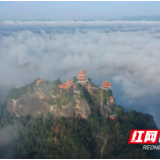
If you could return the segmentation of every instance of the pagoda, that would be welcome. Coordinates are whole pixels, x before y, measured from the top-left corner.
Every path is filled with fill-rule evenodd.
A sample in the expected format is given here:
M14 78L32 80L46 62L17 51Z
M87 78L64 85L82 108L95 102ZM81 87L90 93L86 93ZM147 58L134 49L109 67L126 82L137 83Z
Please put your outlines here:
M107 81L104 81L102 84L102 89L106 89L106 90L110 88L111 88L111 83Z
M68 89L73 85L73 81L69 80L65 83L66 82L63 82L57 86L60 88L63 89Z
M79 70L78 77L78 82L85 82L86 80L86 75L85 74L86 72L81 70L80 72Z

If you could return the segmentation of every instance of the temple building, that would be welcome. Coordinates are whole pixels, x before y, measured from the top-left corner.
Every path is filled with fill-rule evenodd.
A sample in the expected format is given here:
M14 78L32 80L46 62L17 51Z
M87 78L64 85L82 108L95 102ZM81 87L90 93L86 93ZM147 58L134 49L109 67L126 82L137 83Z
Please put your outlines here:
M64 89L65 87L65 83L63 81L62 83L58 85L58 87Z
M44 79L39 79L35 81L37 86L38 85L39 85L41 81L44 81Z
M111 83L107 81L104 81L102 84L102 89L106 89L106 90L110 88L111 88Z
M78 82L83 82L87 81L85 73L87 72L81 70L80 72L79 70L78 77Z
M117 116L116 114L111 114L113 115L109 115L110 119L110 120L114 120Z
M70 88L73 84L73 81L69 80L66 82L66 87Z
M66 82L63 82L57 86L60 88L63 89L68 89L73 85L73 81L69 80L65 83Z
M110 102L114 102L114 97L111 96L110 98Z

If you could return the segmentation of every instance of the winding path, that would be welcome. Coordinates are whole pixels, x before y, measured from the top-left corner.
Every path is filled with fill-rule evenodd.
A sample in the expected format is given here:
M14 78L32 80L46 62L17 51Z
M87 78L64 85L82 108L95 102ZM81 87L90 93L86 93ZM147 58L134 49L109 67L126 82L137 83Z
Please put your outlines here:
M104 143L101 150L101 160L102 158L103 151L105 144L106 146L107 140L107 139L97 135L97 136L95 137L100 138L105 141L104 142Z

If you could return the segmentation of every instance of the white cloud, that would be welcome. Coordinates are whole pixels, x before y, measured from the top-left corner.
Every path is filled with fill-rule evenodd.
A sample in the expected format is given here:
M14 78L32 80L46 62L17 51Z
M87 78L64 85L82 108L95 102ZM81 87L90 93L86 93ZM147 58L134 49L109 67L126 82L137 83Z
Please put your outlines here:
M32 26L38 26L39 28L43 26L55 26L60 28L57 32L53 30L28 30L30 29L20 30L2 31L0 38L0 85L15 84L13 85L26 82L28 83L39 77L46 79L53 80L59 77L63 80L72 79L73 76L76 76L78 71L82 69L87 71L87 76L92 78L92 79L101 81L109 77L113 78L113 82L118 84L121 79L124 82L122 83L123 97L129 101L128 102L132 103L139 98L142 98L149 95L153 96L160 93L160 65L159 61L160 57L159 50L160 52L160 33L155 29L159 27L160 22L124 22L120 21L108 22L104 21L78 22L71 21L57 22L47 22L37 21L33 22L9 21L4 22L0 22L0 28L8 25L11 29L14 25L17 29L21 26L25 27ZM112 32L106 32L102 26L110 25ZM94 26L97 26L93 30L88 28ZM80 27L83 26L83 29L77 29L76 27ZM134 27L140 29L133 31ZM64 26L70 29L64 29L63 29ZM145 29L146 25L149 29ZM70 28L75 27L74 30Z
M24 28L28 29L29 28L91 28L103 28L109 31L113 29L116 30L122 30L122 29L126 31L135 30L142 30L140 29L147 30L145 29L152 31L159 30L160 22L158 21L106 21L97 20L93 21L0 21L0 28L3 29L8 29L13 28L11 29L17 28L19 29Z
M7 82L9 81L14 82L18 78L12 79L8 78L14 73L16 78L17 74L24 75L21 81L27 81L26 77L26 73L35 76L43 76L56 78L57 76L54 72L66 70L62 78L67 76L70 70L75 70L74 75L76 71L82 68L90 71L95 70L99 71L102 67L101 76L120 75L132 80L140 84L145 84L150 87L154 87L159 89L160 78L159 63L159 49L160 51L159 41L160 33L151 33L146 31L124 32L114 32L106 33L99 30L88 30L84 33L77 31L74 33L48 33L42 30L40 34L32 31L26 30L17 32L13 32L8 36L2 35L0 40L1 44L0 53L1 51L1 68L6 69L9 74L8 77L2 69L0 73L3 78L1 81ZM91 76L97 77L93 73Z

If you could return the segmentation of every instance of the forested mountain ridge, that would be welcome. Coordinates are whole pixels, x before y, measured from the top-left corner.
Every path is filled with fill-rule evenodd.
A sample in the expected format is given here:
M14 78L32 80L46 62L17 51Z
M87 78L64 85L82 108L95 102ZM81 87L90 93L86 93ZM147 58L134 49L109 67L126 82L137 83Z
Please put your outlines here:
M67 89L62 89L57 86L61 83L59 78L56 80L52 82L44 80L37 85L36 80L30 84L24 87L18 88L14 88L10 93L8 96L7 101L7 108L10 113L16 115L17 117L20 116L25 116L29 115L34 116L41 114L47 114L47 112L49 112L55 117L68 117L73 115L73 114L77 115L78 114L82 116L80 117L87 118L90 114L92 109L95 108L99 109L101 113L105 116L106 116L109 110L110 114L114 113L115 104L114 103L110 103L109 98L109 96L112 96L112 92L109 88L106 92L105 89L102 95L101 92L101 88L92 83L93 82L88 81L81 83L75 82L75 83L71 88ZM76 90L75 90L73 86L76 86Z
M29 85L28 85L23 88L13 89L7 97L8 103L0 106L0 158L154 158L154 151L146 151L142 150L142 145L134 145L128 144L128 141L131 129L158 129L151 115L142 113L131 109L127 112L122 108L109 103L108 97L113 96L111 90L102 93L99 87L94 84L90 81L87 81L84 85L76 84L76 90L81 92L74 92L73 88L66 90L59 89L58 86L61 83L59 79L53 82L44 81L39 84L41 85L36 85L35 81ZM31 101L30 104L32 104L32 97L34 99L33 103L36 107L32 110L23 112L24 105L26 101ZM20 105L19 110L10 110L10 107L15 107L16 106L11 106L10 101L17 101L16 104ZM49 107L49 110L41 110L36 105L38 101L34 102L36 97L39 101L40 107ZM50 107L55 105L61 111L57 113L50 110ZM113 121L107 116L113 113L116 113L117 116ZM61 114L65 107L71 111L66 115ZM77 101L83 102L81 106L75 107L77 102ZM88 112L83 110L77 109L79 107L88 108ZM36 112L40 110L41 114ZM86 117L84 113L88 113Z

